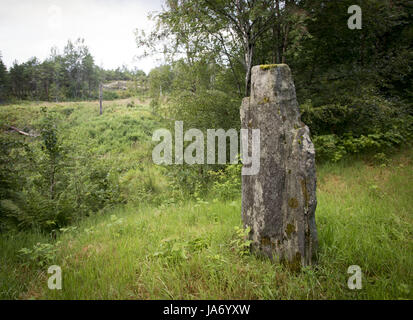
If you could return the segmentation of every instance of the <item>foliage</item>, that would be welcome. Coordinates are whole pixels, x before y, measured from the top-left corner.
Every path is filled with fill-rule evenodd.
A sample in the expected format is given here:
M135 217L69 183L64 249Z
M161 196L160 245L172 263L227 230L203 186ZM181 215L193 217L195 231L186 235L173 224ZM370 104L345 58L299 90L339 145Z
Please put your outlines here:
M7 69L2 60L1 51L0 54L0 104L8 98L9 84L8 74Z
M98 67L83 40L68 42L61 54L55 49L44 62L34 58L22 63L15 63L9 71L0 60L0 102L16 99L57 101L51 104L25 103L2 106L0 119L5 128L0 134L0 223L1 235L0 296L17 298L21 292L31 292L23 280L39 288L42 268L53 260L70 265L65 290L60 292L40 291L39 296L49 298L243 298L247 299L314 298L411 298L411 251L409 210L411 203L411 153L394 158L389 155L402 148L409 149L413 137L411 21L411 6L402 0L362 1L363 30L350 30L347 26L347 9L354 1L295 0L291 1L196 1L169 1L155 18L158 25L148 37L137 35L137 43L151 48L160 47L166 55L165 64L152 70L148 76L136 69L104 70ZM250 71L253 64L289 63L293 73L303 120L310 128L319 162L317 222L320 240L319 265L294 275L264 259L249 254L248 230L233 227L240 224L240 164L154 167L151 157L153 131L161 126L173 130L175 120L183 121L185 129L198 127L205 135L207 128L240 129L239 108L243 96L249 94ZM99 117L97 103L57 103L63 100L97 99L99 81L128 80L128 89L104 90L104 113ZM353 264L361 265L366 281L362 292L347 291L344 269ZM35 135L26 138L6 129L9 124ZM136 103L135 94L143 96L147 90L151 101L147 104ZM56 244L63 238L65 245Z
M250 253L250 248L252 241L248 239L250 231L251 231L250 227L245 228L235 227L235 239L231 241L231 248L237 252L242 258Z
M349 154L370 153L374 152L387 151L406 144L411 144L413 136L413 118L409 116L404 120L398 119L398 125L395 124L388 132L377 132L365 135L362 134L358 137L354 137L351 133L345 134L341 137L334 134L315 136L313 140L316 148L316 156L318 160L329 160L335 162L341 159L344 155Z
M12 99L42 100L47 101L77 100L98 99L99 82L118 80L126 80L134 83L133 93L139 92L138 87L145 87L146 80L146 76L144 72L138 69L130 70L125 66L112 70L105 70L95 65L94 59L85 43L84 39L79 38L74 42L69 40L63 50L63 53L59 53L56 47L53 47L49 57L42 62L34 57L23 63L15 62L8 72L0 58L0 103ZM109 91L109 92L104 91L104 99L111 100L118 98L123 98L131 95L131 92L127 93L123 92L119 93Z
M159 53L162 47L165 54L172 59L177 55L184 55L188 65L193 66L196 61L198 62L204 59L230 69L234 77L233 82L238 87L238 94L248 96L250 92L251 78L251 69L254 64L263 64L265 59L269 59L275 63L284 63L288 45L293 46L303 37L305 14L297 8L300 1L283 1L285 0L251 2L242 0L235 5L232 1L202 0L204 1L166 1L164 9L154 17L156 26L152 32L147 35L143 32L136 31L136 38L138 46L143 46L151 53Z
M213 180L212 184L211 195L219 198L228 200L234 198L238 196L241 189L241 172L242 164L230 164L221 170L208 172L211 176Z
M361 5L363 12L363 29L353 31L347 27L348 7L353 4L351 0L333 1L308 0L304 1L282 1L251 3L247 1L239 1L236 6L227 1L177 1L167 2L163 10L153 17L157 25L149 35L136 33L137 42L148 49L148 53L163 52L168 63L154 70L148 80L151 93L153 110L168 119L183 120L188 126L204 129L208 127L223 128L239 128L239 109L241 97L248 91L250 65L272 63L289 63L294 76L298 100L301 104L303 122L308 125L315 141L318 160L338 161L346 154L376 151L381 152L387 148L410 143L412 135L412 123L411 84L413 75L411 65L412 54L411 45L412 34L408 22L411 18L410 6L402 1L363 1ZM161 91L168 98L160 99ZM247 89L240 89L242 81Z
M22 109L11 107L4 107L2 119L15 119L15 114L26 115L26 126L32 131L41 134L38 138L18 136L14 133L0 134L2 152L0 159L1 170L0 205L0 227L3 231L17 229L23 230L38 229L48 232L53 232L89 215L95 214L106 208L128 201L132 202L153 201L160 203L168 198L164 191L167 185L166 179L156 170L145 171L146 165L138 165L150 160L149 142L156 121L137 108L127 108L126 103L121 107L127 113L116 116L109 104L106 108L103 116L98 116L96 106L56 107L27 106ZM123 155L131 152L128 158L123 159ZM120 155L118 160L114 155Z
M230 202L220 200L202 204L192 201L171 205L115 208L102 215L93 215L76 223L76 232L68 231L57 235L57 240L41 238L29 232L16 236L1 234L0 239L0 255L5 264L0 265L0 297L5 298L72 299L300 299L412 299L411 272L413 266L411 233L412 167L413 154L411 148L391 155L387 166L372 165L366 156L357 160L348 158L336 163L325 163L317 167L318 185L318 202L316 215L319 241L318 266L306 268L299 273L291 273L286 266L275 265L268 259L249 252L244 236L246 232L241 226L241 202L239 198ZM49 243L58 249L52 262L65 268L63 290L48 290L45 283L47 268L31 263L23 268L20 264L31 261L29 257L18 255L20 248L32 248L38 243ZM360 265L362 272L362 290L350 290L347 285L348 278L347 269L350 265Z
M37 243L31 248L23 248L18 251L22 256L23 261L26 263L30 263L34 264L39 267L44 267L51 264L56 257L56 251L57 253L59 243L52 244L48 243Z

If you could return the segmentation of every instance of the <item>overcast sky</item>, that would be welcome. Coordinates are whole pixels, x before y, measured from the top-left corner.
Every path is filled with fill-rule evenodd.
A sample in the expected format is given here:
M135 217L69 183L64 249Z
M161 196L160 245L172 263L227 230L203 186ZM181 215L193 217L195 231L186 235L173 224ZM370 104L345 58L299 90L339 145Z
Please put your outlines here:
M0 0L0 50L3 61L9 68L15 59L22 63L34 56L42 60L48 56L52 46L57 46L61 53L68 39L74 41L80 37L84 38L94 58L97 65L112 69L125 65L132 67L136 66L147 73L150 69L159 64L152 58L134 62L134 58L139 52L135 42L134 32L136 28L150 30L151 22L146 18L149 12L160 11L162 0L42 0Z

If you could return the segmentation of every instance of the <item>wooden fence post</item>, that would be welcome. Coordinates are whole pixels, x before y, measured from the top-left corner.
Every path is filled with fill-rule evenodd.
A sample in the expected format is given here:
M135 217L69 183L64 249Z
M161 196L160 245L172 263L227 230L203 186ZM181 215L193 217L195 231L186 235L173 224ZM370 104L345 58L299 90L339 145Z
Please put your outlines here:
M103 112L102 99L102 83L100 83L99 86L99 96L100 110L100 114L101 116Z

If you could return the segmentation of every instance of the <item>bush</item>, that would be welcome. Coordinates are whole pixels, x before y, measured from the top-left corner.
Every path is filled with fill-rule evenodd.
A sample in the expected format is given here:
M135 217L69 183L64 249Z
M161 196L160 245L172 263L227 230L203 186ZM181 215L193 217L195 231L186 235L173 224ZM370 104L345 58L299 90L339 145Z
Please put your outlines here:
M382 152L389 149L400 146L403 144L410 144L413 136L413 117L408 117L404 120L399 120L400 126L394 126L391 130L382 133L378 132L365 135L361 135L358 137L354 137L351 132L340 137L334 134L317 136L313 137L313 141L316 149L316 154L317 160L335 162L341 159L344 155L349 154L371 153Z
M212 189L212 194L213 196L224 200L228 200L239 197L241 189L241 172L242 164L230 164L222 170L216 171L208 171L209 175L213 178Z
M178 92L172 97L170 109L172 114L172 118L183 121L186 128L196 128L201 130L206 129L213 128L217 129L221 128L227 130L231 128L238 130L240 127L240 123L239 110L241 102L239 98L235 98L225 92L217 90L201 90L201 91L194 93L190 91L182 91Z
M41 133L40 140L35 140L28 144L9 141L1 144L6 157L0 157L2 170L1 181L6 184L7 189L0 188L0 226L1 230L20 229L38 229L48 232L58 229L94 212L98 212L106 206L115 204L123 201L120 193L118 172L112 168L112 164L102 159L94 157L90 150L81 148L75 143L71 144L63 142L61 131L61 114L54 112L47 112L44 108L43 116L38 123L38 129Z
M345 149L340 143L340 138L336 135L332 134L330 135L314 136L313 141L316 151L316 156L317 160L329 160L335 162L339 161L346 153Z
M118 99L120 98L119 94L115 91L103 91L102 95L102 99L105 100L113 100Z
M336 104L325 105L316 107L309 101L300 106L302 113L302 120L309 126L316 149L317 160L337 161L347 154L354 154L366 152L380 152L390 148L399 146L406 143L410 143L413 137L413 117L408 105L398 100L389 100L368 91L363 97L350 97L348 105Z

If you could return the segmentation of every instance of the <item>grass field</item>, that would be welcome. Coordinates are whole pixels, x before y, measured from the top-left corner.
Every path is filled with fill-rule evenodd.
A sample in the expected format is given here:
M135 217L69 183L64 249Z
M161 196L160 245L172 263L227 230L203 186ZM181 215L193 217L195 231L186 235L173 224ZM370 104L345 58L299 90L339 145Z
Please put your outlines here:
M413 210L411 206L413 197L413 150L405 149L393 155L386 165L375 164L366 158L352 158L333 164L320 165L317 169L318 181L316 218L319 236L319 251L318 264L295 273L280 265L274 265L267 260L245 252L242 238L235 228L241 226L240 199L229 201L210 199L166 205L145 205L136 200L127 205L99 212L68 227L54 239L43 234L32 232L0 235L0 299L413 299ZM347 285L349 265L359 265L363 273L362 290L350 290ZM50 290L47 285L48 275L47 270L50 265L59 265L62 270L62 290ZM86 113L81 114L76 111L71 115L73 123L89 121L81 126L82 130L99 130L99 121L110 121L106 119L90 119ZM132 143L126 148L112 153L118 157L127 157L127 161L140 152ZM116 117L112 113L149 112L144 110L129 111L113 107L110 117ZM101 143L95 152L105 155L108 151L101 149L108 143ZM7 114L8 120L14 114L10 108ZM136 154L121 154L135 149ZM130 172L128 179L133 180L135 176ZM106 139L113 139L108 136L102 135Z

